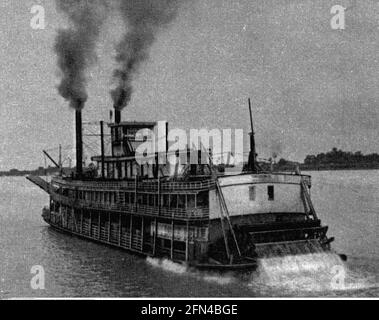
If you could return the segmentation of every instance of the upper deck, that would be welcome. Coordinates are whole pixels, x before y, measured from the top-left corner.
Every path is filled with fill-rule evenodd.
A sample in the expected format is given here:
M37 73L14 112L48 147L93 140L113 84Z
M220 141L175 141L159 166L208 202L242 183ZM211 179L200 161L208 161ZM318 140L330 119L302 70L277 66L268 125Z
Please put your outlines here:
M81 180L60 177L56 177L52 180L52 184L58 187L74 188L84 190L102 190L106 191L129 190L135 190L153 192L180 192L195 192L213 189L215 188L215 180L211 178L197 181L176 181L168 180L148 179L140 181L136 179L132 180L105 180L101 179ZM253 184L267 183L278 184L300 184L300 180L303 180L309 188L311 185L311 177L307 175L299 175L280 173L267 173L253 174L245 173L247 174L229 175L223 175L219 182L221 187L234 185Z
M224 194L233 215L255 213L240 207L246 199L241 198L243 190L247 185L286 185L283 190L293 187L299 188L302 181L310 187L310 177L286 174L241 174L197 181L170 181L150 179L141 181L136 180L103 180L99 179L87 180L79 180L57 177L52 180L50 193L54 200L70 206L124 212L129 212L137 214L156 215L176 219L207 219L219 216L218 209L213 205L217 202L216 183L218 182ZM270 210L276 205L279 211L293 205L291 200L300 200L288 196L288 191L279 191L288 198L279 202L280 196L275 201L270 201ZM261 207L254 209L258 212L265 212L264 202L257 202L253 205ZM233 200L234 191L230 192L241 187L239 199ZM236 203L240 203L235 209ZM283 187L277 186L278 190Z

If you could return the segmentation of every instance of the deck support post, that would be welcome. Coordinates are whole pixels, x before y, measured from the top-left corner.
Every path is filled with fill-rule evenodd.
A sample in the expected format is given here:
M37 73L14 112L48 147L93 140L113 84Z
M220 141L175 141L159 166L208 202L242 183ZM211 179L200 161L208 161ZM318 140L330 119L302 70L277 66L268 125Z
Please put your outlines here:
M138 177L136 172L135 181L135 187L134 194L135 192L134 201L134 212L138 211L137 210L137 197L138 193L137 191Z
M81 219L81 228L80 233L83 234L83 209L80 209Z
M108 228L108 242L110 242L111 225L111 214L109 211L108 216L108 223L109 221Z
M119 213L118 228L118 245L121 246L121 222L122 221L121 218L121 212Z
M158 216L160 215L161 209L161 199L160 180L159 175L158 177L158 199L157 203L158 209Z
M90 210L89 225L89 235L91 238L92 234L92 211Z
M142 215L142 219L141 234L141 252L143 252L144 244L144 218Z
M68 211L69 207L66 207L65 214L65 228L68 229Z
M174 254L174 220L172 220L171 229L172 229L171 240L171 260L173 260Z
M98 215L98 238L100 241L101 231L101 213L99 210Z
M53 210L55 214L56 211L56 203L53 199ZM52 221L52 210L49 210L49 221Z
M78 232L77 222L76 219L75 209L73 206L71 209L71 215L73 219L75 228L75 232Z
M130 243L129 245L130 249L132 248L132 244L133 236L132 237L133 233L132 231L133 229L133 222L132 213L130 216L130 236L129 234L130 238Z
M189 259L189 222L187 219L186 226L186 244L185 259L187 263Z
M122 225L121 227L122 219L121 221L122 217L121 219L121 213L119 213L119 233L118 244L120 247L121 243L121 236L122 228L121 229Z
M157 255L156 254L156 249L157 235L158 225L157 218L155 218L154 232L153 239L153 256Z

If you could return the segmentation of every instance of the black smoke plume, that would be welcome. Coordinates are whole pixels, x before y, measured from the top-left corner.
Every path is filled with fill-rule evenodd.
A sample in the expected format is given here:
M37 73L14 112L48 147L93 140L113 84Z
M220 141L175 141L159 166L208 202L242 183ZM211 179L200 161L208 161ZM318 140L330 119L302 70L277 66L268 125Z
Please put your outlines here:
M86 80L86 72L96 59L96 55L95 51L97 42L107 9L106 1L102 0L56 0L56 5L59 12L63 12L69 19L70 25L69 29L63 29L59 30L55 42L55 50L58 56L58 65L62 74L62 78L58 90L61 96L70 102L70 106L76 109L81 109L87 99Z
M132 82L134 77L142 63L148 59L149 55L149 50L155 40L157 35L162 28L166 27L176 17L180 4L183 0L120 0L120 13L125 23L126 31L121 41L117 46L117 51L116 60L120 66L114 72L114 77L117 82L117 87L111 91L111 95L114 102L114 107L118 110L123 109L130 101L133 90Z

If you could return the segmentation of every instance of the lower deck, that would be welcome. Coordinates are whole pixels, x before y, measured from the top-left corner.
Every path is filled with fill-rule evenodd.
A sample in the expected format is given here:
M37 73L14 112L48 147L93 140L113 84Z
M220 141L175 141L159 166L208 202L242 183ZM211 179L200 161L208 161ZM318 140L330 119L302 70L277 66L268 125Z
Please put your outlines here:
M137 214L88 209L70 207L56 202L52 201L50 207L43 210L43 217L45 221L55 228L99 242L125 249L143 255L168 258L174 261L185 262L191 263L203 259L207 251L208 243L208 222L200 221L184 221L168 220L164 218L142 216Z

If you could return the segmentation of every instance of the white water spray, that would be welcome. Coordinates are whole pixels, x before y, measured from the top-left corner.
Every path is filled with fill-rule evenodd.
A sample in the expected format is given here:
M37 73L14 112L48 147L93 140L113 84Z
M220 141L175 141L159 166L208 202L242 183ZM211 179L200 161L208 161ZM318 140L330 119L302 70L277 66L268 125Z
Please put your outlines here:
M148 264L152 265L154 267L159 268L166 271L178 274L185 274L189 276L193 277L198 280L214 283L221 285L227 285L233 283L236 279L230 274L224 274L205 272L193 269L183 264L176 263L170 260L166 259L160 259L148 257L146 260Z
M372 286L370 279L363 277L349 270L346 265L337 254L329 252L318 252L318 253L298 255L292 255L260 259L257 273L258 277L253 279L249 286L253 288L257 286L273 290L281 293L285 295L317 293L331 293L341 291L365 289Z

